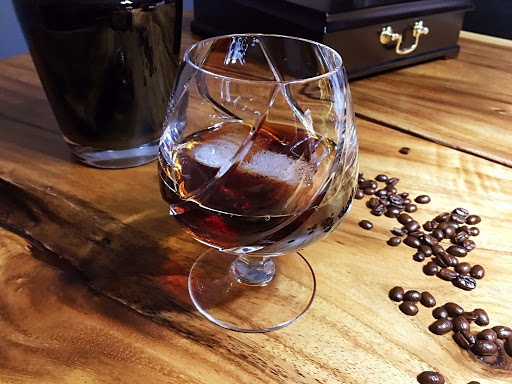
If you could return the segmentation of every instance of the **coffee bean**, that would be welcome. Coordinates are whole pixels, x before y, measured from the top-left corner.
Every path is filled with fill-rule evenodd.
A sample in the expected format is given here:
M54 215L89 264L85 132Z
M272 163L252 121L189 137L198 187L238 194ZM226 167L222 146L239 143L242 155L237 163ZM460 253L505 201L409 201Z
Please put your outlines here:
M358 171L358 177L363 177L363 172L362 171Z
M440 223L448 221L450 217L450 213L446 212L445 213L441 213L433 219L439 223Z
M443 231L444 238L448 239L452 238L456 235L456 231L453 226L447 226Z
M478 333L476 337L478 338L476 339L483 340L496 341L497 337L497 336L496 332L492 329L485 329Z
M459 347L465 350L467 350L471 348L473 346L468 341L460 332L456 332L453 336L454 341L459 345Z
M409 196L409 193L405 192L401 192L403 193L398 194L405 199L406 198Z
M508 355L512 357L512 337L511 337L507 339L504 344L505 350Z
M473 347L472 346L472 351L476 354L482 356L490 356L497 352L497 345L493 341L485 340L477 340Z
M448 318L448 313L445 308L441 306L434 309L432 312L433 317L437 319L444 318Z
M379 199L375 197L371 197L366 203L366 206L371 209L373 209L380 205L381 204Z
M463 330L459 332L467 341L470 345L471 345L475 344L476 340L476 338L474 334L469 330L471 329L466 329L468 330Z
M415 198L414 201L419 204L426 204L430 202L431 200L429 196L427 195L420 195Z
M385 189L389 192L391 193L389 194L395 194L397 193L397 189L396 188L393 184L390 184L385 187Z
M433 295L430 293L426 291L425 291L421 293L420 303L424 306L430 308L430 307L434 307L436 305L436 301Z
M467 384L480 384L480 382L476 381L472 381Z
M394 185L398 184L399 180L399 178L393 177L392 178L388 178L388 180L386 182L387 185Z
M404 300L407 301L414 302L414 303L419 301L421 297L421 295L419 291L415 290L408 290L404 295Z
M410 148L408 147L402 147L399 151L399 153L406 155L410 153Z
M430 246L432 249L433 252L433 246L438 244L438 240L436 238L429 234L425 234L421 239L424 244Z
M418 383L423 384L444 384L445 382L443 375L438 372L430 371L424 371L417 376L417 379Z
M365 189L367 188L376 189L378 185L377 184L374 180L366 180L359 184L360 188L364 190Z
M467 291L473 290L476 286L477 285L475 280L469 276L465 275L459 275L454 279L452 280L452 284L457 287Z
M390 194L392 195L389 195L388 199L391 203L395 205L400 206L404 204L404 198L399 195L394 194Z
M382 199L386 198L388 193L390 193L386 190L384 189L380 189L375 192L375 195Z
M485 310L479 308L472 311L474 312L476 316L475 323L478 325L483 326L487 326L489 323L489 318Z
M462 275L466 275L470 273L471 269L471 265L470 264L466 262L461 262L463 263L459 263L456 267L455 265L455 271Z
M481 222L481 217L477 215L471 215L467 217L465 222L469 225L475 225Z
M480 234L480 230L476 227L473 227L469 228L469 235L474 236L478 236Z
M460 332L463 330L468 330L470 329L470 325L466 318L462 316L457 316L452 319L453 326L454 332Z
M449 225L448 222L441 222L441 224L440 222L436 228L442 230L446 229Z
M397 236L404 236L406 233L404 229L402 228L395 227L390 231Z
M450 261L447 254L443 252L442 252L435 255L433 261L441 267L444 268L448 268L446 267L450 266Z
M469 236L469 227L468 227L465 225L462 226L460 226L456 229L456 233L464 232L468 233Z
M415 231L419 229L420 227L418 222L413 220L414 221L409 222L404 225L404 227L409 233Z
M472 251L476 246L475 242L472 240L468 239L463 242L462 245L468 252Z
M389 206L386 211L385 214L386 217L394 218L398 216L400 214L400 210L394 206Z
M376 189L372 188L364 188L363 191L364 194L367 195L373 195L375 193Z
M473 311L469 312L465 312L463 315L470 323L476 320L477 316L477 314Z
M408 235L419 239L424 235L424 233L418 230L410 232L409 231ZM421 245L421 240L420 243Z
M456 272L450 269L446 268L442 268L437 272L437 276L442 279L447 281L451 281L457 277L458 275Z
M419 262L423 262L425 260L425 256L422 252L418 251L413 256L413 260Z
M418 238L411 236L407 236L404 241L405 242L403 243L412 248L419 248L421 244L420 240Z
M496 326L492 328L496 333L498 338L501 339L507 339L511 337L512 337L512 329L508 327L504 326Z
M452 245L446 249L446 252L451 255L459 257L464 257L467 255L467 251L464 247L457 245Z
M387 242L388 245L393 246L398 246L401 242L401 238L397 236L393 237L391 237Z
M465 223L465 217L462 216L458 214L454 213L453 212L450 216L450 221L452 221L456 223L461 224Z
M482 266L477 264L473 266L470 272L470 274L473 278L478 279L482 279L485 275L485 270Z
M412 213L417 211L417 206L415 204L407 203L405 207L405 211L409 213Z
M417 314L418 312L418 308L413 302L409 301L404 301L399 305L399 309L405 314L411 316L413 316Z
M367 180L362 176L358 176L358 183L359 185L365 182Z
M444 235L443 230L437 228L432 231L432 235L439 241L442 241L440 240L444 239Z
M425 245L420 245L419 250L421 252L426 256L424 257L430 257L432 254L432 250L429 246Z
M452 241L456 244L460 245L462 244L468 239L469 235L465 232L458 232L452 239Z
M452 322L449 320L445 318L440 318L433 323L429 326L429 330L433 333L437 335L442 335L447 333L451 331L453 327Z
M403 204L408 205L406 204L411 204L411 200L409 198L405 198L403 202Z
M364 229L367 230L369 230L373 228L373 225L370 221L366 220L362 220L359 222L359 226Z
M364 198L364 194L362 190L360 189L358 189L355 194L354 197L356 199L362 199Z
M410 222L414 221L414 219L409 215L405 213L401 213L397 218L397 220L400 224L404 225Z
M448 266L455 267L457 264L458 266L458 261L457 257L453 256L454 255L449 255L445 253L446 254L443 254L448 265Z
M403 300L404 296L404 290L403 288L399 286L394 286L389 292L389 298L394 301L399 302Z
M384 174L380 174L376 176L375 179L376 180L380 182L386 182L388 180L388 176Z
M464 217L465 218L469 215L469 211L467 209L463 208L457 208L452 211L452 214L457 214Z
M372 211L370 213L376 216L381 216L386 210L385 206L383 204L379 204L376 208L372 209Z
M432 220L430 221L428 221L423 224L423 228L425 231L429 231L429 232L436 228L438 224L436 221Z
M423 272L427 275L431 275L430 276L434 275L438 272L439 268L438 265L433 262L429 261L423 268Z
M461 306L457 304L452 302L449 302L443 305L443 306L447 311L450 317L454 317L463 315L464 314L464 310Z

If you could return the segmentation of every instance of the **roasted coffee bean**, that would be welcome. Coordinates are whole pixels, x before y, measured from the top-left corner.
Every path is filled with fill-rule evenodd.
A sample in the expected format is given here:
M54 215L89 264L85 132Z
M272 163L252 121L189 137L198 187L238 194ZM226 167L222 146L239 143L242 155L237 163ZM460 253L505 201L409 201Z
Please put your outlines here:
M405 205L411 204L412 201L408 198L405 198L403 202L404 206Z
M397 217L400 213L400 210L394 206L390 206L386 209L385 216L388 217L393 218Z
M471 265L470 264L466 262L461 262L463 263L459 263L456 267L455 265L455 271L462 275L466 275L470 273L471 269Z
M392 178L388 178L388 180L386 182L387 185L394 185L398 184L399 180L399 178L393 177Z
M423 272L427 275L433 276L434 275L438 272L439 268L437 264L431 261L430 260L423 268Z
M480 382L476 381L472 381L467 384L480 384Z
M402 205L404 202L404 198L401 197L401 196L394 194L390 194L388 198L391 203L395 205Z
M468 340L459 332L455 332L453 336L454 341L459 345L459 347L465 350L467 350L471 348L473 344L470 344Z
M358 177L362 177L363 176L363 172L362 171L358 171Z
M447 333L451 331L453 327L452 322L449 320L445 318L440 318L433 323L429 326L429 330L433 333L437 335L442 335Z
M399 153L406 155L410 153L410 148L408 147L402 147L399 151Z
M397 190L395 186L391 184L390 184L385 187L385 189L389 192L391 193L389 194L396 194Z
M432 313L433 317L437 319L444 318L448 318L448 313L445 308L441 306L434 309Z
M390 202L386 199L388 198L380 198L380 204L384 205L386 207L390 206Z
M462 244L468 239L469 235L465 232L458 232L452 239L452 241L456 244L460 245Z
M457 304L452 302L449 302L443 305L443 306L447 311L450 317L455 317L460 316L464 314L464 310L461 306Z
M415 204L407 203L405 206L405 211L409 213L412 213L417 211L417 206Z
M492 328L496 333L498 339L507 339L511 337L512 337L512 329L508 327L504 326L496 326Z
M376 189L372 188L364 188L363 191L364 194L367 195L373 195L375 193Z
M476 286L477 285L475 280L469 276L465 275L459 275L454 279L452 280L452 284L457 287L467 291L473 290Z
M512 337L511 337L507 339L504 344L505 350L508 355L512 357Z
M404 300L407 301L413 302L417 302L420 300L421 296L420 292L416 290L408 290L404 295Z
M465 223L465 217L462 216L458 214L454 213L453 212L450 216L450 221L452 221L456 223L461 224Z
M388 180L388 176L384 174L380 174L376 176L375 179L376 180L380 182L386 182Z
M437 272L437 276L442 279L447 281L451 281L457 277L458 275L456 272L450 269L446 268L442 268Z
M421 293L420 302L422 305L428 308L433 307L436 305L436 301L433 295L430 293L426 291L425 291Z
M366 220L362 220L359 222L359 226L364 229L367 230L369 230L373 228L373 225L370 221Z
M365 182L366 180L363 176L359 176L358 179L358 183L359 185Z
M403 193L398 194L405 199L406 198L409 196L409 193L405 192L401 192Z
M432 236L434 236L438 241L442 241L440 240L444 239L444 234L442 229L437 228L432 231Z
M406 233L404 229L402 228L395 227L390 231L397 236L404 236Z
M354 197L356 199L362 199L364 198L364 194L362 190L360 189L358 189L355 194Z
M410 222L414 221L414 219L409 215L405 213L401 213L397 218L397 220L400 224L404 225Z
M369 188L376 189L377 187L377 183L373 180L366 180L359 184L360 188L364 190L365 188Z
M426 204L430 202L431 200L429 196L427 195L422 195L418 196L413 200L417 203L422 204Z
M468 330L464 330L460 331L461 335L467 340L470 345L471 345L475 344L476 340L476 338L474 334L469 330L471 329L466 329Z
M444 238L449 239L454 237L456 233L456 231L453 226L448 226L442 230L444 231L443 232Z
M393 237L391 237L387 242L388 245L393 246L398 246L401 242L401 238L397 236Z
M442 222L438 224L437 229L443 230L449 226L450 225L446 222Z
M474 312L476 316L475 323L478 325L483 326L487 326L489 323L489 318L485 310L479 308L472 311Z
M462 245L468 252L472 251L476 246L475 242L472 240L468 239L463 242Z
M380 189L376 191L375 194L377 196L380 198L386 198L388 193L388 191L384 189Z
M439 223L441 223L449 220L450 216L450 213L446 212L445 213L441 213L433 219Z
M455 267L457 264L458 266L458 261L457 257L456 257L452 255L444 254L445 259L448 265L448 266Z
M444 249L440 244L436 243L435 244L431 246L432 251L433 255L441 254L442 253L446 253Z
M465 218L469 215L469 211L467 209L463 208L457 208L452 211L452 214L457 214Z
M425 234L422 231L418 230L410 232L409 231L408 235L419 239ZM420 243L421 245L421 241L420 239Z
M424 371L417 376L417 379L418 383L423 384L444 384L445 382L443 375L438 372L430 371Z
M476 335L477 339L482 340L496 341L497 337L497 336L496 332L492 329L487 329L483 330Z
M403 300L404 298L404 290L403 288L399 286L394 286L389 292L389 298L394 301L399 302Z
M474 237L479 235L480 233L479 229L476 227L473 227L469 228L469 235Z
M432 231L436 226L437 228L437 222L433 221L428 221L424 223L423 226L422 226L425 231ZM431 223L436 223L436 225L435 226Z
M409 301L403 301L399 306L399 308L403 313L407 315L412 316L416 315L418 312L418 307L413 302Z
M436 264L443 268L446 268L450 266L448 256L446 253L442 252L437 254L436 254L433 259Z
M473 311L469 312L465 312L463 315L470 323L476 320L477 316L477 314Z
M481 222L481 217L477 215L471 215L467 217L465 223L469 225L475 225Z
M417 251L413 256L413 260L419 262L423 262L425 259L425 255L421 252Z
M487 340L477 340L473 347L472 346L472 351L476 354L482 356L490 356L497 352L497 346L495 342Z
M416 237L411 236L407 236L404 241L405 242L403 243L412 248L419 248L421 244L420 240Z
M470 272L471 277L475 278L476 279L482 279L485 275L485 270L482 266L477 264L473 266Z
M432 254L432 250L429 246L422 244L424 245L420 245L419 250L421 252L426 256L424 257L430 257Z
M461 225L463 226L459 226L456 230L456 233L465 232L469 234L469 227L465 225Z
M433 246L438 244L438 240L436 238L429 234L425 234L421 239L424 244L431 247L433 252Z
M404 227L409 233L417 230L421 227L420 226L418 222L413 220L414 221L409 222L404 225Z
M462 316L457 316L452 319L453 327L454 332L461 332L462 330L466 330L470 329L470 325L466 318Z
M459 257L464 257L467 255L467 251L464 247L457 245L452 245L446 249L446 252L451 255Z
M376 216L381 216L386 210L385 206L383 204L379 204L376 208L372 209L371 214L375 215Z

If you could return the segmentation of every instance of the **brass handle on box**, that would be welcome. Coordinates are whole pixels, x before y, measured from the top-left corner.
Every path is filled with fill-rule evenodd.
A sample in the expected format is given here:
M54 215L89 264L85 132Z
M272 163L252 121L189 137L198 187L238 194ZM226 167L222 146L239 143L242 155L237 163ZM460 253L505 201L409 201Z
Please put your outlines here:
M429 33L429 29L423 25L423 21L419 21L415 23L413 30L413 37L415 37L415 43L408 48L400 49L403 37L401 33L394 33L392 27L388 26L382 29L380 36L380 42L383 44L387 44L392 41L396 41L396 53L400 55L406 55L414 51L418 46L420 37Z

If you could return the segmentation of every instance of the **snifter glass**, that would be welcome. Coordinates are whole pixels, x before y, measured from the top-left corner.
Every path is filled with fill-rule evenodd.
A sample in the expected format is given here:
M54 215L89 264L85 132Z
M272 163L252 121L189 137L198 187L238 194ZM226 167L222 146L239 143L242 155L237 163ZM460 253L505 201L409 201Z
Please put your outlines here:
M262 332L277 329L293 322L310 307L316 288L316 281L310 265L298 251L332 232L348 212L355 192L358 167L358 147L351 97L341 57L336 51L322 44L302 39L275 35L246 34L212 38L196 43L187 50L174 87L159 148L159 166L162 196L170 205L170 213L184 230L212 249L202 254L192 267L189 278L189 293L198 310L214 323L229 329L246 332Z

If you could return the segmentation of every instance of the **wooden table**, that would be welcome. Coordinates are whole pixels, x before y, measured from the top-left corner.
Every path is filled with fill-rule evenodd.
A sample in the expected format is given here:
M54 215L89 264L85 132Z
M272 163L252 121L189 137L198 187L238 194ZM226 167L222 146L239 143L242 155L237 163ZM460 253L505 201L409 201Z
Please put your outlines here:
M203 248L177 227L160 197L155 163L128 170L96 170L74 162L61 136L28 54L0 61L0 330L0 383L95 383L414 383L416 375L428 368L442 372L451 384L478 380L482 383L511 383L510 365L500 368L479 363L471 354L458 348L449 336L435 336L426 329L433 320L429 309L421 307L418 316L406 317L386 295L394 285L433 293L439 304L455 300L467 309L486 308L492 325L512 325L512 257L510 241L512 233L512 43L463 32L460 42L462 49L458 60L435 61L351 83L360 142L361 168L369 177L383 172L400 178L399 189L415 195L429 193L433 202L420 208L414 217L421 223L441 212L462 206L483 217L476 248L466 260L483 265L488 273L473 292L462 291L437 278L423 275L420 264L412 260L412 250L403 244L393 249L385 244L395 220L371 216L363 201L356 201L347 219L331 236L303 251L318 275L318 290L314 304L302 319L281 330L265 334L239 334L219 328L200 316L190 303L186 287L188 269ZM375 229L366 232L357 225L361 219L373 220ZM197 38L185 32L183 48ZM397 153L404 146L412 148L408 156Z

